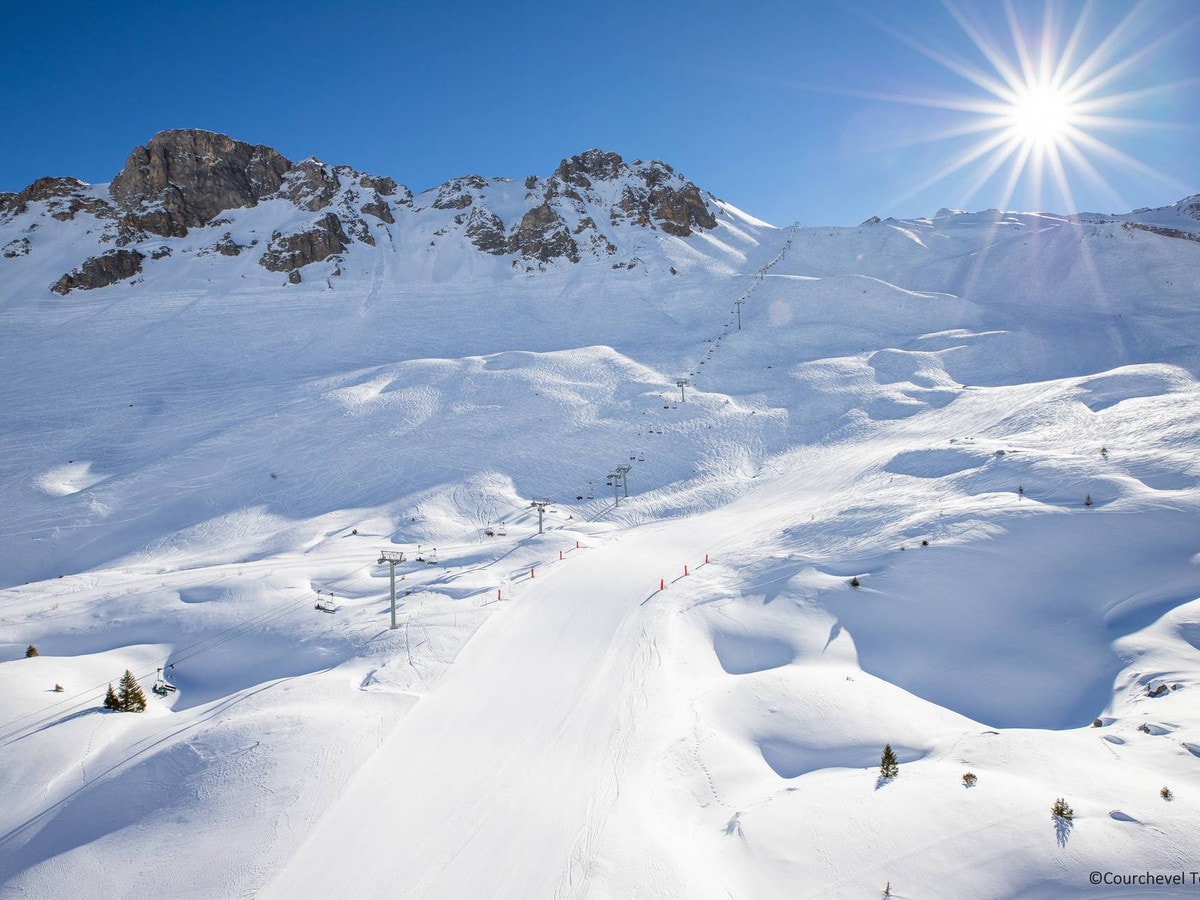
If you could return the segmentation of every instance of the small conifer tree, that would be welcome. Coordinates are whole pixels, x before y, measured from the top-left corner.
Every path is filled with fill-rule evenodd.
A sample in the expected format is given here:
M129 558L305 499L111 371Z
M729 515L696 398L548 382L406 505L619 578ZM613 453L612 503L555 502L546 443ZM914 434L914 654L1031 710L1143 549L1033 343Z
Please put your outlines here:
M111 683L110 683L107 690L104 701L104 708L111 710L119 710L120 708L118 697Z
M27 647L25 654L26 658L30 658L35 657L39 655L39 652L35 645L30 644Z
M1161 797L1165 800L1169 801L1173 799L1173 793L1168 786L1163 786L1159 792Z
M897 758L889 744L886 744L881 757L880 770L880 777L886 779L896 778L899 773Z
M962 782L965 787L970 788L975 786L978 780L976 775L971 772L965 772L962 777Z
M860 586L860 582L856 575L854 576L849 583L851 587L855 587L856 588Z
M1085 499L1084 503L1085 507L1089 507L1093 506L1093 501L1089 493Z
M1073 817L1073 810L1067 803L1064 798L1059 797L1052 806L1052 815L1057 818L1066 822L1072 821Z
M130 670L126 670L120 681L117 696L118 707L121 711L134 712L143 712L146 708L147 702L144 694Z

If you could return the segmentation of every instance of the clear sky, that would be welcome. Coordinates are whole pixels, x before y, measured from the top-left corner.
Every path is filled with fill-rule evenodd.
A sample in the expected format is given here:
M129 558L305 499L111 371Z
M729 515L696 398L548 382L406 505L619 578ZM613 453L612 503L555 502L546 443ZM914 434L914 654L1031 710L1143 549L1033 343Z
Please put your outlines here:
M310 156L395 178L417 191L466 173L517 178L551 172L561 158L595 146L633 158L661 158L721 198L775 224L852 225L871 215L928 216L941 207L1117 212L1171 203L1200 189L1200 4L1197 0L945 0L602 2L270 2L4 2L0 62L0 190L18 190L41 175L73 175L91 183L109 181L132 149L166 128L201 127L272 146L294 160Z

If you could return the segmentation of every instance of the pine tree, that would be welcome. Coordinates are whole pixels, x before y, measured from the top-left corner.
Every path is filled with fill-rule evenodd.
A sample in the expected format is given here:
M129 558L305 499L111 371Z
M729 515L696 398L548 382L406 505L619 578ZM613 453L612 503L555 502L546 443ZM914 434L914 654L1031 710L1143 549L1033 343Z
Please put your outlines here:
M118 697L110 682L103 704L105 709L114 710L119 710L120 708Z
M35 645L30 644L27 647L25 654L26 658L38 657L39 652Z
M889 744L886 744L881 757L880 770L880 778L889 779L897 777L899 773L897 758Z
M126 670L120 681L117 696L118 707L121 711L140 712L146 710L147 702L144 694L130 670Z
M1064 798L1059 797L1052 806L1052 816L1061 820L1069 822L1073 820L1073 810L1067 803Z

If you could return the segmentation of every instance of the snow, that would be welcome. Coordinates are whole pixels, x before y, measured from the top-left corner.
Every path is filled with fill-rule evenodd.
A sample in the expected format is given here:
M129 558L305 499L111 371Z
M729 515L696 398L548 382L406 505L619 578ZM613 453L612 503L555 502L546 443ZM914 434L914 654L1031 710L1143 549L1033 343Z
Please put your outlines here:
M91 216L62 223L32 210L0 226L0 246L35 224L33 253L1 263L0 498L7 516L0 552L0 747L0 896L730 897L953 896L1092 897L1089 873L1190 872L1200 851L1200 383L1199 243L1104 222L996 210L842 228L775 229L720 203L720 228L684 239L628 228L618 243L643 261L631 272L591 258L528 275L453 240L428 242L456 211L425 210L352 247L340 267L288 286L244 256L198 255L227 230L242 244L304 223L293 207L273 200L181 239L136 282L57 298L45 288L89 254ZM130 668L147 688L167 664L179 689L136 716L101 711L103 690ZM519 210L521 183L490 181L481 191L496 208ZM380 550L401 550L395 631ZM881 782L877 766L885 742L899 755L900 777ZM1050 818L1057 796L1076 810L1071 824ZM628 463L628 499L605 475ZM314 609L318 589L336 597L335 615ZM532 497L552 500L539 535ZM1174 212L1130 214L1160 225Z

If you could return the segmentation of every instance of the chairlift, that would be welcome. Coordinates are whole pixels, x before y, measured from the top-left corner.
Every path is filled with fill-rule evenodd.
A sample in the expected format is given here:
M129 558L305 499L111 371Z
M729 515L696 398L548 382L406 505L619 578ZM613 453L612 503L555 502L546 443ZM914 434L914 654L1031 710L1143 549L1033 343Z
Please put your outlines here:
M495 536L495 531L490 525L485 528L484 533L485 537L491 537Z
M644 454L641 452L639 452L637 457L637 461L642 462L644 462Z
M506 530L506 526L504 522L500 522L496 530L496 534L499 536L506 536L507 532Z
M428 565L436 565L438 564L436 548L431 551L429 556L426 561Z
M419 544L416 552L415 561L420 562L425 562L426 560L424 556L420 545Z
M332 614L337 612L334 594L318 589L316 602L314 608L319 611Z
M167 675L165 675L161 666L157 671L156 679L152 688L152 692L159 696L165 697L177 691L177 686L172 683Z

